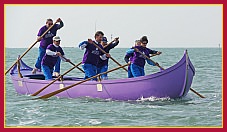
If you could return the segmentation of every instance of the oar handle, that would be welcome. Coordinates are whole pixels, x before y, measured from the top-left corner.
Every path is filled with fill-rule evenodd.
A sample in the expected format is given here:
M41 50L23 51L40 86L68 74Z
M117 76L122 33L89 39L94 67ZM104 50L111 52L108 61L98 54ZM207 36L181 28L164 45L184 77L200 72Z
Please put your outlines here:
M107 54L105 51L93 42L92 43L93 45L99 49L102 53ZM117 62L114 58L110 57L114 62L120 66L123 66L121 64ZM126 72L127 70L127 69L123 67L122 67Z
M50 83L36 92L33 94L32 95L32 96L36 96L37 95L44 90L49 86L55 82L59 79L62 77L60 76L63 76L70 72L71 71L75 68L79 66L81 63L81 62L76 65L73 66L75 67L73 67L69 70L65 72L65 73L58 77Z
M57 22L58 24L58 21L57 21L47 29L40 37L43 38L47 32L50 32L48 31L52 29L52 27L54 27Z
M38 42L40 41L38 40L36 40L25 52L17 59L20 60L26 53L27 55L28 50L29 52L31 48L35 46L34 45ZM57 22L57 21L52 25L40 36L42 38ZM11 67L5 72L5 75L10 71L17 62L16 60Z
M153 54L149 57L153 57L159 55L157 54Z
M103 47L104 49L114 42L115 41L119 39L119 37L116 38L109 43Z
M121 66L120 66L116 68L110 70L96 75L84 80L79 82L75 84L73 84L69 86L63 88L50 93L37 98L35 99L45 99L53 96L66 90L78 85L90 80L104 74L107 74L108 73L124 67L129 65L130 64L126 64Z

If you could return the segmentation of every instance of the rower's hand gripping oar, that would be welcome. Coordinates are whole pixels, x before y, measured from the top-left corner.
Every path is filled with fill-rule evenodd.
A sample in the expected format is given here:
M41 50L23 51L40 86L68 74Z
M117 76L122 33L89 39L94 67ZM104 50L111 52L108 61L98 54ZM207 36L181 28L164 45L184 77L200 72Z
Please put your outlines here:
M142 56L149 60L153 63L156 65L154 66L158 66L161 70L164 70L164 68L163 68L156 62L155 62L148 57L136 48L134 48L136 52L140 53Z
M103 47L104 49L114 42L114 41L118 41L119 37L116 38L109 43Z
M34 99L46 99L62 92L66 90L76 86L83 83L88 81L94 78L96 78L104 74L106 74L110 72L114 71L129 65L130 64L127 64L123 65L113 69L107 71L96 75L84 80L79 82L63 88L50 93Z
M151 54L150 57L153 57L158 55L160 54Z
M164 70L164 68L163 68L157 63L152 60L140 51L137 49L136 52L138 52L146 58L150 60L152 62L162 70ZM200 94L193 89L191 87L190 90L200 97L202 98L206 98Z
M97 45L92 41L91 43L102 52L102 53L107 54L104 50ZM114 62L120 66L123 66L115 60L115 59L110 56L109 58L113 60ZM122 67L126 72L127 70L127 69L123 67Z
M35 44L41 40L36 40L23 54L19 57L17 61L15 61L13 65L5 72L5 75L10 71L17 62L18 61L25 55L26 55L27 52L30 51L31 48L34 47ZM59 21L57 21L47 29L40 37L41 38L43 38L45 34L49 31L51 31L49 30L53 28L52 27Z

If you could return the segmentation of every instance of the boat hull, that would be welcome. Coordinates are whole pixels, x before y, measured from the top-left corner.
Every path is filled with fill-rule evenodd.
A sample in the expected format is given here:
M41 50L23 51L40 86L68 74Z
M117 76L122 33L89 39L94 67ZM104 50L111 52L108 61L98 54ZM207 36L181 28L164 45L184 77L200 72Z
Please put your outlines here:
M71 98L86 97L107 99L120 100L136 100L142 98L154 97L161 98L165 97L174 98L179 98L187 95L190 88L195 74L195 70L188 56L187 51L185 51L184 55L178 63L171 67L162 71L149 75L140 77L110 80L104 80L100 82L96 81L88 81L79 85L75 86L56 95L57 97ZM21 74L24 76L21 79L17 74L18 72L16 68L13 68L11 72L11 78L17 93L24 94L32 94L44 87L52 81L44 80L43 81L44 77L41 72L35 75L31 75L31 67L27 66L21 59ZM81 78L71 77L64 77L65 81L57 81L41 92L38 96L44 95L79 82L83 80Z

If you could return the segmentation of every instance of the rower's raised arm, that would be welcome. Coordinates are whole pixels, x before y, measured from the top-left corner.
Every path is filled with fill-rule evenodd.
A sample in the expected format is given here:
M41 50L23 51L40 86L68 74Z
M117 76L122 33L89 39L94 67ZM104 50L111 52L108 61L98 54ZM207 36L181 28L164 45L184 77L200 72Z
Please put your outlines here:
M84 41L79 44L79 48L82 50L84 50L84 47L85 49L88 44L88 41Z

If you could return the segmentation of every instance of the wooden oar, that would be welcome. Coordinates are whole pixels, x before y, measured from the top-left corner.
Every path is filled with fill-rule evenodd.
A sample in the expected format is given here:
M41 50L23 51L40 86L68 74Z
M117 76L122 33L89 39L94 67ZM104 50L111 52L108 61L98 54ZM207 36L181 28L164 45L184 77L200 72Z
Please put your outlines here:
M109 43L103 47L104 49L114 42L114 41L119 39L119 37L116 38Z
M86 73L79 67L78 67L81 63L82 65L82 62L78 63L80 64L78 65L77 66L73 63L70 61L71 62L68 62L74 66L76 66L76 68L80 70L81 72Z
M153 62L155 65L156 63L144 54L140 51L138 49L137 52L138 52L146 58ZM202 98L206 98L200 94L193 89L191 88L189 89L200 97ZM156 65L157 66L161 69L164 70L164 68L160 67L162 66Z
M161 69L164 70L164 68L163 68L158 64L152 60L140 51L139 52L138 48L136 52L140 53L141 55L149 60Z
M102 52L105 54L107 54L105 51L93 42L92 44L96 47ZM110 57L108 58L110 58L117 64L120 66L123 66L121 64L117 62L114 58ZM126 72L127 70L127 69L123 67L122 67Z
M199 97L204 98L205 98L205 97L194 90L195 89L190 88L190 90L199 96Z
M81 63L81 62L76 65L74 63L74 67L73 67L67 71L63 74L61 75L50 83L36 92L30 96L36 96L37 95L44 90L49 86L55 82L59 79L62 77L60 76L63 76L70 72L71 71L75 68L79 66Z
M80 62L80 63L76 65L70 61L68 62L74 66L77 66L75 67L81 71L81 72L85 73L82 69L78 67L82 62ZM65 57L61 55L62 58L66 60L66 58Z
M38 40L36 40L25 52L17 59L19 60L25 55L26 55L27 52L30 51L31 48L35 46L34 45L38 42L40 41ZM40 36L42 38L57 22L57 21L52 25ZM5 73L5 75L10 71L17 62L17 60Z
M153 57L159 55L157 54L153 54L149 57Z
M107 74L108 73L116 70L129 65L130 64L127 64L123 65L113 69L107 71L96 75L84 80L79 82L63 88L50 93L34 99L46 99L53 96L66 90L78 85L88 81L94 78L98 78L96 77L100 76L104 74Z

